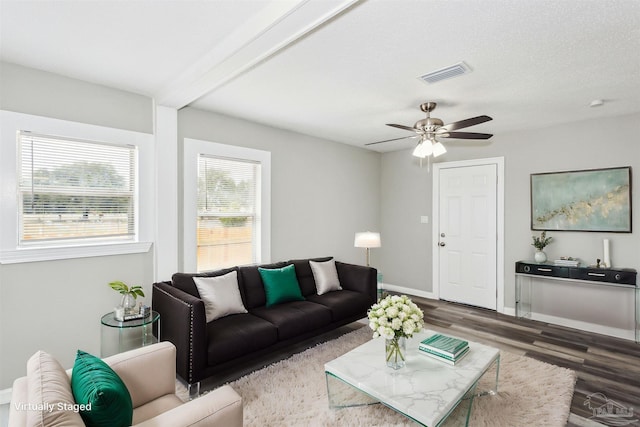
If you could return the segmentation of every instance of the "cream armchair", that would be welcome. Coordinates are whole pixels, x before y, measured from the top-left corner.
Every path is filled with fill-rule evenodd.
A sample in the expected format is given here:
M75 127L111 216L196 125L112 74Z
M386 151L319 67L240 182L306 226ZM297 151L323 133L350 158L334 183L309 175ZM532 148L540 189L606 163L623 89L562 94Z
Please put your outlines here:
M170 426L220 426L229 427L242 426L243 422L242 399L230 386L224 386L184 404L175 393L176 377L176 348L170 342L162 342L105 358L104 360L120 377L126 386L131 396L133 404L133 425L141 427ZM14 380L9 420L9 427L35 426L84 426L82 419L77 411L73 410L73 396L71 392L70 377L71 371L63 371L58 362L46 353L38 352L27 363L27 376Z

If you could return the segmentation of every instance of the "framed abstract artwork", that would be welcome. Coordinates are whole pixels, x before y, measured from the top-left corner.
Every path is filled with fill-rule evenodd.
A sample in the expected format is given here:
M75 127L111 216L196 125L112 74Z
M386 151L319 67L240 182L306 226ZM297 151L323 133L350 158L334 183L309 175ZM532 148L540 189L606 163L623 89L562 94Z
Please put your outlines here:
M631 178L631 167L618 167L614 168L531 174L531 229L553 231L590 231L632 233Z

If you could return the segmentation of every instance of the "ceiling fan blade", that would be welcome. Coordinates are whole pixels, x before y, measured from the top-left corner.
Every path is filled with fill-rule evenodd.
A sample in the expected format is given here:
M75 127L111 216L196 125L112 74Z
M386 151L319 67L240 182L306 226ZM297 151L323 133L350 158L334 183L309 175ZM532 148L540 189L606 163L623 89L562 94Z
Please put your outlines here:
M452 131L476 125L482 123L487 122L492 120L492 118L483 114L482 116L479 116L451 123L441 126L438 130L442 129L444 131Z
M378 144L386 142L388 142L406 139L411 139L419 137L416 135L414 135L412 136L403 137L391 139L380 141L369 143L365 143L364 145L366 146Z
M396 124L387 124L385 125L397 128L414 132L418 132L419 130L412 127Z
M444 138L467 139L476 139L483 140L491 138L493 134L480 133L464 132L445 132L441 134L438 132L438 137Z

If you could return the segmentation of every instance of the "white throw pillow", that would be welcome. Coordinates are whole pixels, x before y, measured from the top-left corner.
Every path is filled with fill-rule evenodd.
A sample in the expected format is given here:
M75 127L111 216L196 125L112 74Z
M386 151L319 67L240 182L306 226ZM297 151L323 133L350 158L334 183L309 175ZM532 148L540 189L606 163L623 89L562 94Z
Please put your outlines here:
M331 260L324 262L309 261L316 285L318 295L322 295L331 291L342 290L339 280L335 263L335 262L332 258Z
M224 275L215 277L194 277L193 279L201 298L204 302L207 322L232 314L243 313L247 313L242 301L237 279L237 271L233 271Z

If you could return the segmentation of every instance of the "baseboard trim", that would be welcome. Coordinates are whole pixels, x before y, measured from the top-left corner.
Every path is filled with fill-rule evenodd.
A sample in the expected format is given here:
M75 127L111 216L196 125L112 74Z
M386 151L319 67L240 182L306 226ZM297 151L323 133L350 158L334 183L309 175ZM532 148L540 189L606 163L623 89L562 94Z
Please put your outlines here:
M398 286L386 283L380 283L382 290L387 290L399 293L416 296L429 299L437 299L432 292L423 291L405 287Z
M382 285L382 289L414 296L435 300L439 300L433 292L423 291L417 290L412 288L402 287L390 284L384 283ZM515 316L515 308L503 307L503 311L495 310L498 312L511 316Z
M505 307L504 308L502 313L510 316L515 317L516 313L515 312L515 308Z
M535 312L531 314L531 319L560 326L596 333L619 338L635 341L635 331L597 324L545 314Z
M7 388L9 389L0 390L0 405L9 404L11 400L12 392L12 388Z

